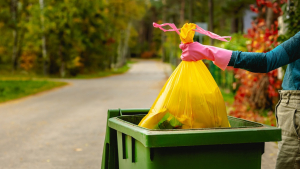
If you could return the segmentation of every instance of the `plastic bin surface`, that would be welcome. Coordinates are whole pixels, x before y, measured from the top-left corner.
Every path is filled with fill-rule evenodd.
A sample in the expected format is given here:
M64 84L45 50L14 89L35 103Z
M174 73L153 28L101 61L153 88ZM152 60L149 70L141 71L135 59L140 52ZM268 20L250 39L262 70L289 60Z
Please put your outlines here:
M261 156L264 152L264 142L277 141L281 141L281 129L229 116L229 121L232 127L228 128L185 129L163 130L151 130L137 126L137 124L150 109L114 109L108 111L106 136L102 159L102 169L166 169L198 168L209 169L227 168L230 169L259 169L261 165Z

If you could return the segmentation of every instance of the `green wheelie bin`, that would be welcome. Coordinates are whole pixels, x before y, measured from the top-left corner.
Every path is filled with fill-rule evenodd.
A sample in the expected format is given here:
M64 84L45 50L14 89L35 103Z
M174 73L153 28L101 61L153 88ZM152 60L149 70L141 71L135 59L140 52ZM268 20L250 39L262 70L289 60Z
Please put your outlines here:
M193 168L198 169L261 169L261 157L264 152L264 146L265 142L276 141L281 141L281 129L262 124L228 116L231 127L227 128L184 129L151 130L138 126L141 119L148 113L149 109L108 109L106 136L102 158L102 169L189 169Z

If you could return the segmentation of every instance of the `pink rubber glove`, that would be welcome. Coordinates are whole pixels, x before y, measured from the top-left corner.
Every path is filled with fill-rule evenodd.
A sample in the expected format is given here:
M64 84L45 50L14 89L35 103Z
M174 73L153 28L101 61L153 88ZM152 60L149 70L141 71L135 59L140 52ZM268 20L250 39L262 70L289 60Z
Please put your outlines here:
M182 49L182 53L181 58L183 61L196 61L205 59L213 61L214 64L223 70L225 70L230 60L232 53L232 51L220 48L215 47L213 46L203 45L197 42L192 42L194 43L184 44L180 44L180 49Z

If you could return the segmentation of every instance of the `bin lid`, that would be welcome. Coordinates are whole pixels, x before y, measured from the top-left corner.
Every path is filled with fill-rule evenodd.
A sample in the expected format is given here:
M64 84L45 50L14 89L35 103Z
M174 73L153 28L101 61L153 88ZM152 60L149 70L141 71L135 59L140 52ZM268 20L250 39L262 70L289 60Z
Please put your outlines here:
M146 147L152 148L153 147L165 147L188 146L205 145L228 144L251 143L262 142L281 141L281 129L274 127L233 117L229 116L228 115L228 119L232 127L230 128L215 128L193 129L170 129L158 130L156 129L152 130L138 126L139 121L145 116L143 115L125 115L121 116L115 117L108 119L108 126L111 128L128 135L134 138L142 143Z

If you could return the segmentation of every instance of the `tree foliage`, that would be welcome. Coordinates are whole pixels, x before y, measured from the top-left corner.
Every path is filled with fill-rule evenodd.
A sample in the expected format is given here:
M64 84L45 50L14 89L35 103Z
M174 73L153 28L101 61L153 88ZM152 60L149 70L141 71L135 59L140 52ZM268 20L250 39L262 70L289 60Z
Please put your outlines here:
M80 73L88 73L120 67L124 65L128 57L162 57L164 61L168 61L177 66L181 52L177 45L180 43L179 36L174 32L164 33L158 29L153 28L152 22L163 23L163 22L174 23L179 29L185 22L204 22L209 23L209 9L207 0L99 0L95 1L63 0L4 0L0 2L0 29L1 33L0 44L0 69L13 70L24 70L28 72L32 71L40 74L62 76L74 76ZM252 0L241 1L225 0L223 1L215 1L213 17L213 32L222 35L227 35L234 30L233 32L243 31L241 24L233 24L234 21L242 22L241 18L246 7ZM205 38L203 43L208 44L209 38Z
M278 40L281 42L282 42L288 39L296 34L300 29L300 4L299 0L291 0L290 3L285 3L282 7L282 8L284 12L283 19L285 24L287 28L287 31L284 32L284 34L280 35Z
M63 77L68 75L73 75L118 67L123 66L126 62L128 44L137 45L132 42L137 35L137 31L138 27L135 25L144 15L149 6L149 2L142 0L112 0L108 1L104 0L91 1L67 0L44 0L44 7L42 11L38 1L30 0L6 0L0 2L0 29L2 33L0 40L0 64L3 65L13 64L13 66L6 66L6 68L30 71L41 72L43 66L42 61L46 59L49 67L48 73L53 74L59 74ZM42 58L42 36L45 36L47 53L47 58Z

